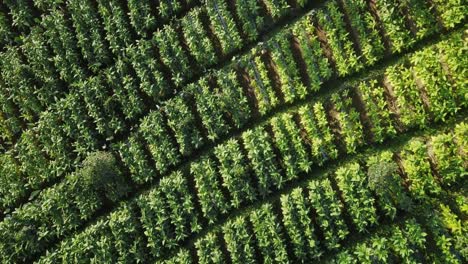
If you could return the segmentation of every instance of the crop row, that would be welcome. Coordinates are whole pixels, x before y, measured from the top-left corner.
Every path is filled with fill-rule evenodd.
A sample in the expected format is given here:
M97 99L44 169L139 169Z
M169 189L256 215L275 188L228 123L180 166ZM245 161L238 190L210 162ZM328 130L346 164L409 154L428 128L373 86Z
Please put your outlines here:
M285 184L308 172L315 165L321 165L346 153L355 153L359 147L372 142L380 142L395 135L396 124L403 123L401 131L415 126L423 128L433 121L444 122L456 113L461 104L441 110L431 101L423 102L421 89L447 93L459 101L461 93L452 86L448 88L427 85L423 87L411 86L419 76L404 79L408 84L400 85L401 78L391 78L396 74L415 71L420 65L405 64L409 61L418 62L415 58L426 55L428 50L438 51L433 56L441 57L446 46L462 42L460 33L455 33L448 39L428 47L397 64L388 67L383 75L374 80L359 82L351 89L345 89L312 103L306 103L296 109L275 115L266 122L244 132L239 137L223 141L206 155L188 164L190 171L167 169L168 176L162 178L160 184L179 186L188 197L198 197L197 201L188 207L197 208L204 220L198 221L189 228L183 228L172 238L161 243L169 248L182 241L206 225L220 220L226 213L283 188ZM0 224L5 238L1 241L16 241L12 243L1 244L2 255L12 259L21 259L35 253L41 252L56 240L69 236L76 229L90 220L106 200L98 193L83 196L73 174L65 182L41 192L39 198L17 209ZM182 126L192 136L188 143L196 142L196 119L175 119L163 126L157 119L162 115L156 112L138 132L144 137L150 138L156 142L149 141L149 151L155 155L155 163L165 159L170 160L177 150L166 133L159 133L172 126ZM136 182L146 182L155 170L149 163L142 148L136 148L136 138L121 146L123 162L129 162L132 180ZM424 124L404 123L403 110L415 111L422 104ZM10 182L15 183L15 164L5 155L5 175L11 176ZM144 197L154 195L164 197L169 194L162 193L157 186L154 190L139 196ZM63 213L51 211L36 212L46 204L61 209ZM454 68L448 67L451 77L463 74L463 66ZM186 105L175 102L174 107L180 107L175 113L191 112ZM192 179L196 190L188 189L187 179ZM8 191L21 190L18 185L10 184ZM447 111L444 120L436 117L443 111ZM359 95L369 99L359 103ZM399 87L413 87L411 91L406 89L400 91ZM429 70L437 65L425 64ZM163 217L160 221L172 221L168 217ZM392 96L385 95L392 89ZM149 216L150 221L159 221ZM364 135L370 130L371 136ZM438 76L443 79L447 74ZM172 117L167 113L169 122ZM410 111L406 115L415 115ZM62 222L66 218L71 222ZM166 147L162 152L159 147ZM116 200L122 199L123 193ZM154 244L157 249L161 245Z
M78 83L72 92L47 111L42 113L37 125L21 135L16 145L5 155L12 156L17 172L11 185L28 187L21 192L13 192L4 202L4 207L8 207L55 179L61 179L65 173L75 168L88 152L107 146L106 142L116 143L116 150L122 150L122 157L137 183L147 182L156 177L154 170L145 159L155 158L157 174L164 174L169 167L179 165L182 156L190 155L209 142L213 142L235 130L241 128L258 113L265 116L282 103L291 103L320 89L322 83L337 75L347 75L364 67L361 62L344 70L347 64L358 59L354 49L345 52L335 49L331 58L326 56L327 47L353 46L350 34L345 32L345 15L339 13L340 5L335 2L330 2L316 13L302 18L290 28L283 30L273 38L227 69L220 70L185 87L183 93L163 103L159 110L150 112L141 122L139 132L131 134L128 140L118 143L114 135L129 131L128 121L147 113L148 103L137 87L154 87L159 89L165 85L158 85L164 78L157 74L152 45L148 42L140 42L137 53L129 53L137 64L131 65L122 60L99 75ZM377 51L373 52L374 60L366 58L364 64L369 65L382 58L382 41L374 41L379 34L375 28L377 21L362 3L342 2L348 15L358 12L362 16L357 16L353 22L360 33L360 47L373 45ZM5 72L5 80L9 80L10 86L35 87L30 78L22 78ZM22 129L21 123L2 113L1 126L6 131L1 135L14 135L7 127L13 126L18 131ZM298 48L305 67L306 76L301 76L299 63L294 53ZM32 99L30 90L13 89L24 100ZM326 45L321 47L318 28L330 30L325 37ZM7 101L2 106L16 116L18 110ZM6 61L14 64L18 57L15 52L6 52L11 54ZM150 158L145 156L144 143L149 144ZM138 76L140 70L142 83L133 78L134 70ZM158 35L170 38L172 30ZM149 133L145 131L154 126L162 127ZM53 65L43 67L37 64L37 69L52 69ZM53 63L46 59L48 53L39 52L44 56L43 62ZM179 62L187 59L178 59L177 67L185 67ZM199 119L204 127L194 126ZM297 42L297 49L291 47L291 42ZM54 83L58 78L44 78ZM54 98L57 94L51 94L43 98ZM255 108L249 108L249 100L253 102ZM175 141L166 135L174 133ZM154 124L160 120L168 125ZM41 34L30 34L41 39ZM36 47L31 39L30 46ZM154 62L145 62L148 58ZM137 157L146 157L142 161ZM432 23L425 23L433 28ZM238 82L244 79L246 83Z
M344 249L331 259L329 259L324 263L360 263L391 262L393 261L409 263L415 263L427 261L432 261L440 263L462 263L466 258L466 254L461 253L463 249L459 243L462 243L462 230L466 229L455 214L445 205L441 204L441 209L437 208L436 215L431 218L433 225L428 227L419 223L413 217L400 224L395 224L386 226L370 237L365 239L349 247ZM456 223L456 227L461 229L456 230L444 221L450 221ZM431 244L430 235L434 235L436 244ZM449 220L447 217L454 217Z
M40 23L41 19L58 9L67 10L75 17L71 19L81 21L75 26L92 25L90 32L97 33L96 29L98 24L92 24L96 22L100 23L95 16L96 10L93 3L89 1L81 1L80 5L78 1L70 0L38 0L30 1L20 0L18 1L5 1L0 7L2 20L0 40L2 45L9 44L22 43L17 39L13 38L21 35L26 35L35 29ZM178 0L167 2L163 1L152 5L149 0L140 1L130 0L124 2L120 8L129 13L122 13L121 16L131 24L133 30L141 36L145 36L150 32L156 30L158 25L169 20L175 16L179 15L192 6L200 4L198 2L191 0L184 1ZM79 28L79 33L90 29L83 28ZM82 19L90 19L88 24Z
M146 113L149 105L156 105L152 99L171 93L168 82L161 70L160 60L175 72L185 75L193 72L177 68L189 59L188 55L179 42L178 34L182 31L193 56L203 63L209 61L203 56L209 54L204 46L212 44L202 24L204 17L208 16L212 24L229 20L231 30L236 30L232 16L227 10L224 1L216 2L207 2L205 8L195 8L177 23L166 26L156 33L153 40L142 40L135 45L125 44L126 58L117 58L115 64L105 69L96 76L88 76L87 70L81 66L86 63L92 71L100 70L103 66L98 64L110 61L112 56L104 41L103 30L98 27L100 14L109 25L104 31L113 33L108 35L113 38L132 30L110 28L119 21L128 22L125 18L111 17L124 14L120 5L110 5L103 2L98 4L98 10L89 2L80 3L73 1L68 3L71 14L71 25L65 11L53 9L43 20L45 30L41 28L33 28L21 47L11 47L2 54L2 71L0 83L3 92L0 119L3 140L13 142L11 156L16 157L15 153L26 148L34 159L17 158L14 163L20 167L22 181L29 179L23 194L15 193L17 201L24 200L25 196L47 184L61 178L64 173L71 170L92 150L102 148L105 142L114 140L114 134L122 134L129 130L129 126ZM240 12L251 11L258 21L266 18L259 15L258 5L243 7L247 3L240 1L238 7ZM129 37L122 36L118 39L108 39L109 43L129 42ZM22 119L32 122L38 118L37 124L28 130ZM280 1L282 13L286 14L293 10ZM209 3L213 4L218 11L213 11L211 17L205 13L215 7L208 7ZM16 203L12 200L1 207L11 206ZM157 60L158 50L166 55ZM91 36L98 39L89 40L84 36ZM277 4L271 3L269 8L275 8ZM188 76L175 76L186 80ZM263 26L258 28L257 38ZM32 171L25 168L38 168ZM64 83L71 84L68 89Z
M207 62L205 45L212 44L204 28L202 24L208 8L195 8L177 23L165 27L156 33L153 40L143 40L134 45L129 45L125 50L126 58L117 58L115 64L105 69L95 76L89 76L81 66L81 54L85 58L94 58L95 63L87 63L91 70L100 70L102 65L96 63L110 61L112 57L105 47L100 31L95 34L85 33L80 35L101 36L101 40L91 41L84 38L82 42L74 40L75 32L79 40L79 29L88 30L98 24L98 11L88 2L81 3L70 2L70 8L74 7L76 12L72 14L72 21L79 20L75 23L90 23L76 28L77 32L68 24L67 15L64 11L54 9L50 14L44 17L43 23L53 23L44 30L35 27L24 41L21 47L11 47L2 53L2 66L0 85L4 93L1 99L0 127L2 139L6 142L17 143L11 146L10 153L16 158L15 153L23 149L29 149L34 159L17 158L15 162L19 167L33 167L37 170L20 169L23 180L35 178L34 182L27 183L24 194L15 194L18 200L25 195L61 177L66 172L72 170L90 151L102 148L106 143L114 141L115 135L124 134L130 130L131 123L137 122L138 118L147 113L148 108L158 108L152 99L159 98L165 94L171 94L168 81L161 71L162 63L183 75L176 78L187 79L192 70L178 69L188 63L189 57L182 48L178 35L183 33L190 50L194 51L192 55L201 62ZM214 11L211 18L212 22L229 20L233 23L232 15L227 11L225 2L210 2L217 6L223 3L223 16ZM251 10L258 21L265 18L257 14L259 8L255 5L238 10ZM27 129L22 119L32 122L38 120L35 125ZM92 13L94 18L73 18L88 12ZM93 47L83 47L80 55L80 42L85 46L94 42L96 51L92 51ZM292 9L283 5L282 12L288 14ZM168 54L159 60L157 55L158 51ZM235 105L231 103L226 110L236 115L232 109ZM7 207L15 204L13 200L1 207ZM240 119L243 110L238 110L239 115L232 117ZM104 12L104 6L101 2L99 12ZM116 29L107 29L111 32L120 31ZM247 4L241 1L237 7ZM219 82L231 82L221 78ZM256 34L258 38L263 25ZM230 90L225 95L231 96ZM65 83L71 84L67 89ZM186 86L187 92L192 88ZM83 11L79 8L90 8ZM120 20L109 18L109 21Z
M100 69L99 63L111 60L108 51L83 52L81 59L79 44L95 43L97 49L104 49L103 40L88 41L86 40L75 42L73 29L66 22L67 14L59 10L55 10L42 21L47 24L46 30L41 29L33 30L25 40L21 48L12 48L4 52L5 64L2 76L6 86L3 118L5 140L11 140L12 136L21 129L21 121L16 117L21 116L30 121L57 98L61 98L60 94L68 89L61 85L59 79L80 90L87 90L84 86L92 83L95 78L107 80L108 86L115 87L117 82L122 88L115 92L116 98L109 108L122 113L124 120L137 118L146 112L145 99L151 98L155 99L172 92L170 82L163 72L172 71L172 79L176 84L190 78L195 70L188 62L192 55L198 62L203 63L215 60L212 45L204 44L210 42L203 30L191 30L199 25L203 10L195 9L181 20L182 25L168 25L157 32L152 40L140 41L134 45L126 44L114 49L123 51L128 59L117 58L114 66L109 67L105 74L108 78L101 76L88 78L86 72L80 65L88 64L89 68ZM358 69L362 67L352 49L352 44L345 29L343 17L336 4L330 4L318 17L321 27L335 32L327 35L341 76L347 73L347 63L356 64L353 68ZM360 33L362 45L374 43L376 49L381 51L373 55L375 59L382 55L382 41L377 39L376 21L363 3L349 4L345 5L349 17L353 17L356 12L364 15L353 18L354 23ZM93 28L97 23L98 12L110 17L110 7L100 3L99 10L89 10L95 19L80 19L91 24L81 27L75 26L76 30ZM234 23L231 15L225 12L227 17L220 16L221 7L213 1L218 12L209 16L212 26L219 18L226 29L235 27L226 25ZM102 134L101 118L97 118L96 107L84 97L86 109L93 118L92 122L98 127L98 132ZM208 47L187 55L179 40L178 27L182 28L186 44L191 51L193 47ZM290 54L279 54L280 72L286 71L283 67L293 68ZM122 120L112 120L113 126L105 130L106 134L123 130ZM277 9L284 13L288 12L282 1L278 3L283 9L269 3L270 13ZM421 10L426 10L424 24L434 30L433 23L426 9ZM117 32L129 32L130 30L106 29L113 38L119 38ZM347 47L347 59L342 57L339 47ZM126 43L126 37L121 36L118 40L108 41ZM192 36L190 32L198 32L204 36ZM95 57L94 62L82 62L91 57ZM97 94L105 98L109 96L109 92ZM119 21L123 19L109 17L109 21ZM325 69L321 69L325 77L329 76ZM229 38L225 43L237 43ZM257 6L249 9L259 12ZM116 16L123 12L114 10ZM95 34L81 34L101 36L99 32ZM112 8L122 9L118 4ZM230 38L239 38L227 33ZM21 58L21 49L26 58ZM412 7L419 8L420 2ZM366 32L373 36L368 39ZM256 20L263 18L257 14ZM282 48L289 43L281 43ZM54 56L53 62L47 59ZM318 79L312 75L310 79ZM89 3L85 5L92 9ZM287 101L290 96L285 95ZM315 51L302 51L306 53Z
M46 110L69 93L83 89L83 83L87 83L89 79L102 78L104 74L112 76L118 82L111 82L110 87L121 86L127 91L119 94L115 107L120 108L127 119L135 119L145 111L144 98L154 104L176 92L175 87L179 88L228 55L237 51L248 43L258 39L266 27L263 21L270 19L271 12L262 13L258 2L249 5L241 0L235 6L236 10L229 10L225 0L203 1L203 6L192 8L184 17L153 30L152 38L136 39L135 29L143 27L154 28L155 19L151 18L153 13L149 1L128 1L130 18L126 14L126 7L118 1L97 1L96 5L91 1L79 1L71 0L66 3L66 8L55 7L56 2L43 4L50 11L42 17L38 26L32 27L19 46L8 46L2 54L2 92L6 105L10 105L2 110L2 114L13 119L2 137L6 140L12 140L11 135L20 133L18 123L34 122L41 112ZM234 20L233 13L241 17L256 17L255 34L250 30L249 41L244 42L241 36L244 34ZM178 13L181 6L192 4L174 0L167 4L162 1L158 10L162 13ZM274 1L269 4L269 8L281 11L277 18L281 18L288 15L297 9L289 7L283 0L278 2ZM21 5L11 4L21 10L27 10L28 2ZM134 92L128 91L129 85L133 86ZM151 21L136 22L140 19ZM101 75L102 69L108 72ZM133 104L127 108L128 101ZM239 24L249 23L245 21Z
M190 245L194 254L185 249L179 250L178 241L200 232L202 224L199 214L195 208L195 199L189 195L188 183L179 172L162 181L160 187L140 197L136 203L127 204L73 238L63 241L58 250L45 255L38 263L52 263L77 259L90 259L106 262L124 261L131 259L145 260L148 252L161 263L168 250L173 253L168 263L185 263L186 259L201 263L224 263L229 259L234 263L270 263L307 262L319 259L331 252L338 252L352 235L370 233L379 223L390 223L397 221L399 215L411 215L442 194L442 190L450 188L450 184L466 181L466 143L467 124L462 122L447 132L413 138L395 151L383 150L342 164L328 173L305 182L303 187L295 187L270 201L243 211L229 218L194 240ZM406 222L403 229L395 228L388 240L379 240L382 246L371 244L377 254L363 254L369 247L368 243L359 243L352 254L345 250L336 256L340 260L354 257L362 261L373 257L381 260L390 256L402 261L430 258L460 260L467 258L463 243L463 227L449 207L437 203L438 215L443 220L435 218L431 231L438 235L437 247L444 255L434 254L424 255L418 251L424 249L426 235L418 224L411 220ZM458 170L456 180L446 178L443 173L445 164L452 164L451 169ZM446 155L445 150L429 150L442 141L445 147L455 149L454 155ZM432 172L430 166L436 167Z

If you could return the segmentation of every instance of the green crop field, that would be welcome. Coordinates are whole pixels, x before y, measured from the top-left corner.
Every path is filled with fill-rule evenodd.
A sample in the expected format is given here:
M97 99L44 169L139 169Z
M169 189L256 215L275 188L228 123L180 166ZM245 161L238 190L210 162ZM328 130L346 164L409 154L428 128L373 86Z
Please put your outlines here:
M468 263L468 33L466 0L69 0L1 0L0 5L0 263L180 263L247 264L254 263Z

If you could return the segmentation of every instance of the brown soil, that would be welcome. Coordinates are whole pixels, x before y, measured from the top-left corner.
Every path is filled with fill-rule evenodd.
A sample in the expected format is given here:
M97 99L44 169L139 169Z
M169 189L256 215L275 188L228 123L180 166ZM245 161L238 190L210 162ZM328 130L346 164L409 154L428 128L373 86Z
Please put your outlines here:
M294 36L290 40L290 45L293 56L299 71L299 75L300 75L302 81L306 87L310 87L310 81L309 77L307 73L307 66L303 58L302 52L298 41Z
M427 151L431 168L432 174L437 178L439 182L442 182L442 178L440 174L438 168L437 170L438 166L437 160L434 153L432 143L429 139L427 142Z
M244 93L247 97L248 103L252 112L252 119L255 119L260 117L261 115L258 109L259 109L259 104L253 88L249 85L251 81L248 74L245 70L244 68L237 68L236 71L237 78L240 84L243 89Z
M352 42L353 42L353 46L355 51L358 56L361 56L361 59L365 61L365 58L362 57L362 49L361 44L360 46L361 41L357 32L356 29L351 26L352 25L349 16L345 10L342 1L337 1L339 9L343 15L344 23L345 21L345 26L346 30L350 33Z
M339 115L339 113L335 108L333 104L330 100L328 100L324 103L324 107L328 123L331 130L334 136L335 140L334 144L338 147L337 148L340 153L346 153L346 148L342 134L341 127L338 119Z
M282 84L278 74L277 67L273 61L270 52L266 52L266 53L262 55L262 61L264 62L267 69L269 79L270 79L273 89L275 92L275 94L281 103L284 103L284 96L281 88Z
M414 71L412 71L414 79L415 79L416 86L417 86L420 92L420 97L423 102L424 108L427 113L429 113L430 117L433 118L432 113L430 110L431 106L429 97L425 88L425 86L420 78L417 77Z
M410 184L411 184L409 179L405 171L402 161L400 153L395 153L393 157L393 160L397 163L398 167L398 174L402 176L403 180L403 185L406 190L409 191Z
M373 133L372 133L371 129L373 125L367 113L362 97L360 93L357 89L352 89L350 94L352 99L352 103L355 108L359 112L360 120L363 126L363 130L366 143L370 144L371 143L375 142Z
M329 62L333 72L335 73L337 72L336 63L334 59L333 54L327 40L326 32L320 26L317 21L313 21L313 24L315 28L315 34L317 37L319 41L322 48L323 54L325 55Z
M211 25L210 21L206 12L201 12L200 16L203 26L204 29L207 34L208 37L213 45L218 61L222 61L225 57L221 44L219 40L214 33L215 31L213 27Z
M384 96L387 102L388 107L391 113L391 117L394 122L396 130L401 133L402 132L406 131L406 129L402 122L400 120L401 114L396 102L396 97L392 86L386 77L384 75L384 77L379 84L383 86L384 90Z
M370 0L369 2L368 0L369 11L376 21L378 26L378 30L379 32L385 48L385 57L388 57L392 55L391 50L391 42L382 23L379 15L377 9L376 4L377 0Z

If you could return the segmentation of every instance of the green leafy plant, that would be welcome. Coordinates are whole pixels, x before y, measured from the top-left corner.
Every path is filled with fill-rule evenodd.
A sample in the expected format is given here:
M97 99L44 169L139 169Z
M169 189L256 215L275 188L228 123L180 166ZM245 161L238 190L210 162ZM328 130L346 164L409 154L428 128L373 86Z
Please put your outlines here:
M392 160L393 154L387 150L376 155L369 157L367 163L368 168L367 173L369 189L373 191L378 197L378 204L380 204L388 217L395 218L397 208L407 211L411 211L413 204L409 196L405 192L403 186L403 180L398 173L398 165Z
M112 201L116 201L126 194L128 188L114 156L111 153L100 151L89 154L83 162L82 167L77 175L87 188L91 188L104 193L107 198Z

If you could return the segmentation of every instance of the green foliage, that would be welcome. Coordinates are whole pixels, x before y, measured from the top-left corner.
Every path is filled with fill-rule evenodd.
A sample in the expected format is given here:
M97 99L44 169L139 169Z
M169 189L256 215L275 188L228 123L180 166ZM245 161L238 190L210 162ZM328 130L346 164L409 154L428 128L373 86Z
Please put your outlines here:
M246 158L240 150L240 146L238 141L234 139L231 139L223 144L216 147L214 152L219 162L219 171L223 181L223 186L228 190L231 197L231 205L237 209L242 203L251 202L255 200L256 195L250 175L250 173Z
M88 65L93 71L97 72L101 67L110 63L111 59L109 47L105 41L105 34L104 29L100 26L100 17L96 8L90 0L67 0L67 6L70 10L72 23L75 29L78 46L80 47L84 58L88 61Z
M465 3L461 0L436 0L434 1L436 9L439 13L439 15L444 24L445 28L452 28L464 20L468 12L468 8Z
M259 191L260 195L265 196L275 188L281 188L286 180L279 170L279 165L276 161L276 156L273 150L271 140L263 127L259 127L254 130L247 130L242 136L249 160L250 160L254 172L255 172L259 187Z
M426 125L428 117L418 88L413 73L409 68L402 64L397 64L386 69L385 75L396 97L396 108L397 106L400 120L406 127L417 127L422 128Z
M218 102L218 106L224 111L224 115L228 116L234 124L235 128L240 128L244 126L251 117L252 113L249 105L248 104L247 96L244 94L243 87L240 85L235 71L231 69L224 71L218 71L215 76L217 81L217 85L213 93L216 94L216 99L221 102Z
M134 212L135 208L134 204L122 204L122 206L109 215L109 227L115 241L114 245L118 254L118 259L119 263L141 263L148 259L147 253L145 249L146 248L142 234L138 228L140 223Z
M367 188L367 180L363 171L358 163L350 163L349 165L343 166L337 169L335 173L337 180L337 184L341 191L344 201L345 201L347 210L352 218L353 223L355 224L359 232L364 232L370 226L377 224L377 216L375 206L374 208L375 201L371 194Z
M405 16L402 10L398 5L395 0L384 0L376 2L376 8L387 37L389 38L391 45L392 52L399 53L406 49L414 43L415 39L412 38L410 30L406 28L405 21Z
M308 261L319 258L322 253L319 247L319 243L315 233L313 223L310 217L310 206L304 196L302 189L297 188L287 195L282 195L280 199L284 225L287 232L292 242L294 249L294 254L301 262L305 263Z
M331 95L331 100L336 110L336 118L340 126L340 133L344 143L347 153L356 153L357 148L365 143L364 140L363 127L360 118L359 113L352 103L352 99L349 94L349 90L345 90L341 93L335 93Z
M224 257L222 252L220 246L217 233L211 232L205 236L201 239L195 242L195 246L197 249L197 254L199 259L199 263L204 264L208 264L225 263Z
M162 62L168 67L170 71L172 76L172 80L177 86L181 86L187 82L193 75L194 71L190 66L189 59L182 48L175 25L169 24L160 29L154 33L153 39L159 51L161 58Z
M243 31L247 36L248 40L252 41L256 40L259 36L260 31L264 28L265 24L265 19L260 15L261 7L258 1L240 0L236 2L236 11L241 22Z
M266 66L261 57L259 55L255 56L251 56L254 58L250 58L245 62L246 66L246 69L249 75L250 84L255 94L257 105L258 111L263 115L271 111L274 107L278 105L279 101L272 86L272 81L270 80Z
M160 64L157 60L156 44L151 41L141 39L135 44L129 45L126 50L127 57L135 72L138 77L140 90L156 101L160 101L164 97L171 91L168 81L164 77L161 71L162 66Z
M451 134L438 134L440 135L433 136L430 143L436 160L438 170L444 184L449 185L455 184L458 180L462 179L468 175L466 169L463 165L464 161L462 156L459 154L459 150L457 146L454 141L454 136Z
M323 233L325 240L324 242L327 249L332 250L340 247L340 242L348 236L349 230L344 221L342 214L343 205L338 198L334 190L332 189L330 179L319 180L314 180L310 181L308 186L309 192L309 200L316 213L317 222Z
M97 0L98 5L97 7L106 33L105 38L109 43L109 47L115 56L123 55L126 47L132 43L132 29L124 8L119 1L115 0L108 1L106 0Z
M335 62L339 76L345 76L361 69L363 65L360 61L358 56L353 48L353 44L350 38L350 34L346 30L344 16L340 11L336 1L330 1L325 4L325 8L318 10L317 14L316 14L318 22L325 32L329 44L333 54L333 58Z
M116 201L126 194L128 188L121 172L118 167L116 159L110 152L98 151L89 154L83 162L82 168L80 170L76 175L80 181L83 181L85 188L90 188L104 193L107 198L112 201Z
M435 178L433 177L431 168L427 154L427 147L420 139L412 139L401 153L402 163L410 183L410 191L415 198L422 199L428 199L428 196L432 194L438 194L441 192L441 188Z
M290 41L291 34L279 34L272 40L268 42L268 45L273 62L275 65L279 78L281 90L283 94L285 102L291 102L299 99L303 99L308 93L300 77L298 68L294 59L291 48Z
M316 102L315 104L302 106L299 110L300 122L307 133L307 136L311 146L312 154L314 161L320 165L323 165L325 161L337 158L338 152L334 143L335 138L329 126L324 107L320 102Z
M297 22L292 29L294 36L297 40L302 54L302 59L304 60L308 77L310 84L311 91L318 91L323 82L329 79L332 75L332 69L330 68L330 64L327 58L325 57L324 52L317 37L314 33L316 29L311 22L310 15Z
M378 30L378 22L372 15L365 0L345 0L343 3L344 8L351 21L351 27L355 30L359 40L359 44L362 54L362 56L365 60L366 65L372 65L382 58L385 50L383 43Z
M180 0L174 0L172 1L158 1L158 13L161 18L166 21L170 19L171 17L180 12L183 6L183 2ZM192 0L187 0L184 2L188 2Z
M308 172L311 165L309 160L309 156L299 133L299 129L294 121L293 116L290 114L286 113L279 116L271 118L272 129L274 133L274 140L275 144L279 150L285 169L286 179L291 180L297 178L301 172Z
M162 113L159 111L152 111L141 121L139 132L142 136L146 143L155 163L156 167L160 172L162 174L167 172L171 166L177 165L180 161L180 155L177 148L174 144L169 136L169 132L164 125L164 121Z
M142 36L147 36L147 32L153 31L156 27L157 22L156 17L153 16L152 11L151 5L152 5L151 1L147 0L129 0L127 6L128 4L130 22L135 29L138 34Z
M227 199L223 195L220 182L220 178L214 166L214 162L208 158L204 158L197 162L191 164L191 174L193 174L195 179L195 185L197 189L197 192L204 216L208 219L211 224L218 220L221 216L229 211L229 205Z
M226 247L230 254L233 263L256 263L255 254L254 244L254 240L247 228L247 220L244 216L240 216L231 220L224 225L222 229L224 234L224 238L226 242Z
M197 109L201 117L203 125L208 131L208 140L214 141L218 139L222 136L229 132L229 127L224 118L223 114L222 100L221 100L222 95L213 92L210 87L207 79L200 79L199 81L189 86L195 98Z
M183 33L185 39L189 48L190 52L195 59L198 64L203 68L208 67L219 61L216 55L214 46L211 41L203 25L202 19L203 13L202 9L196 8L188 13L181 21L181 26Z
M140 196L138 200L138 205L141 211L141 216L140 220L144 229L144 234L147 236L148 242L147 246L151 249L151 254L155 257L160 257L166 255L168 251L177 248L178 244L190 235L198 232L200 228L198 217L194 207L193 197L188 190L187 182L181 172L176 171L168 177L161 180L158 188L156 188L149 192Z
M393 154L387 150L378 154L371 156L367 161L368 168L367 173L368 183L369 189L373 191L378 197L378 202L388 216L393 219L396 215L396 209L402 209L406 211L410 211L413 205L411 200L404 190L403 185L403 180L398 173L398 166L392 158Z
M468 149L467 125L463 122L446 131L466 111L466 29L452 29L464 21L466 8L460 0L441 1L403 0L361 1L339 0L319 4L306 0L237 0L103 1L51 0L7 1L0 4L0 247L0 263L16 263L218 263L275 263L327 261L342 263L465 263L467 258L465 181ZM387 151L372 149L365 153L361 146L391 143ZM363 68L384 62L378 70L356 75ZM441 40L434 44L423 41L441 33ZM395 62L395 54L418 49ZM445 133L426 132L424 128L437 128ZM303 15L305 6L315 10ZM404 142L412 135L424 136ZM338 158L343 153L342 162L329 162ZM322 86L333 90L321 91Z
M373 80L366 82L361 82L358 86L358 91L365 106L367 116L370 120L372 125L371 130L373 138L373 141L381 143L386 139L395 137L397 133L396 129L395 129L388 103L386 99L384 94L385 92L383 87L379 85L377 80Z
M273 19L278 19L285 14L290 7L287 2L286 0L267 0L264 2L270 15Z
M264 263L287 263L289 262L282 231L282 229L278 222L277 217L273 213L272 205L267 203L259 208L251 212L250 217L257 240L260 251L263 257Z
M127 142L121 142L115 145L115 150L118 151L123 162L127 167L130 171L132 180L136 183L140 184L151 181L155 177L155 173L154 169L150 166L147 158L138 137L134 133Z
M169 127L174 131L176 140L179 146L179 150L182 155L189 155L195 150L199 148L203 145L205 140L203 138L200 131L197 128L195 118L189 106L186 102L183 97L177 97L165 102L164 110L167 116L168 122Z
M411 58L410 60L414 66L414 72L424 87L429 101L429 108L434 116L435 121L444 121L449 117L454 115L460 108L456 105L454 89L449 80L447 75L444 72L438 55L435 50L430 47L416 52Z
M235 22L231 14L226 1L224 0L203 0L206 7L206 11L209 18L210 23L214 30L213 30L220 43L223 54L225 55L229 54L243 46L242 40L238 31L237 30Z

